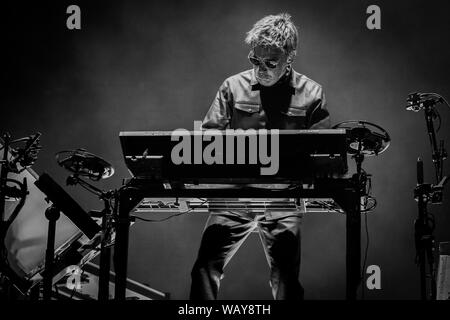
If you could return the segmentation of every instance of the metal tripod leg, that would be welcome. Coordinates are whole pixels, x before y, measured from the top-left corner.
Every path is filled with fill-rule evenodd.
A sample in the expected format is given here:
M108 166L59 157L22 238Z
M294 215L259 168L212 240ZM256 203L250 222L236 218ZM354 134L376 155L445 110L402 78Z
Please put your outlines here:
M356 300L358 290L361 280L361 220L360 195L357 186L353 189L347 189L338 195L335 199L344 210L346 213L346 300Z
M114 263L116 276L115 277L115 300L126 300L126 295L127 267L128 259L129 232L130 222L130 212L135 205L139 202L140 198L126 188L119 192L119 207L118 220L116 226L116 232L114 256Z

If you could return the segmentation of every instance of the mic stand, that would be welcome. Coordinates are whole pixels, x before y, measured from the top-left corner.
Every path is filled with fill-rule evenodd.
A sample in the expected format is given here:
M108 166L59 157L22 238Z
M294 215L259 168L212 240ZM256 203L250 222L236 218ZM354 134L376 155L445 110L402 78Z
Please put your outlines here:
M419 266L420 280L420 292L421 300L427 300L427 288L427 278L430 280L431 300L436 300L436 289L434 251L435 240L433 234L435 227L434 219L429 214L427 209L428 203L437 204L442 203L443 197L443 188L448 179L445 175L443 178L443 161L447 155L444 146L444 142L440 141L439 149L437 144L433 121L433 117L435 114L433 107L436 102L432 98L421 101L424 111L428 134L432 150L432 160L434 164L437 185L428 184L424 183L423 163L420 157L417 161L417 185L414 191L414 197L418 204L418 217L415 221L415 232L416 262Z
M425 100L424 103L425 117L427 128L427 130L432 150L432 160L434 164L435 168L436 179L436 183L439 183L443 177L442 174L443 164L443 160L447 157L446 152L444 148L444 143L441 139L439 148L438 149L436 138L433 121L433 117L435 114L433 107L436 102L433 100Z

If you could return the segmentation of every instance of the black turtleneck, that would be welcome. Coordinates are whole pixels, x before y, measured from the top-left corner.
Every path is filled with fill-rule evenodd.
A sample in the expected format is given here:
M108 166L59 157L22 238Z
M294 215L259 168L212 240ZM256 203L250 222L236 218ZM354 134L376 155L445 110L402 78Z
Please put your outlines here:
M261 106L266 113L267 119L266 128L271 129L280 128L285 116L281 112L287 112L291 102L291 98L295 93L295 89L291 85L292 69L289 74L284 75L277 83L269 87L263 86L259 83L252 86L252 90L260 90L260 96Z

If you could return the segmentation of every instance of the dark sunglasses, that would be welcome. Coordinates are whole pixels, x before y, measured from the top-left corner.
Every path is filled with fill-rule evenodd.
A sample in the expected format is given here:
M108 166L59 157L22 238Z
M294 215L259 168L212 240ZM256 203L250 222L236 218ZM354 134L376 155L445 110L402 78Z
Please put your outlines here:
M268 61L264 61L257 58L252 55L252 53L250 53L248 57L249 61L254 65L257 66L264 65L266 68L271 69L272 69L276 68L279 62Z

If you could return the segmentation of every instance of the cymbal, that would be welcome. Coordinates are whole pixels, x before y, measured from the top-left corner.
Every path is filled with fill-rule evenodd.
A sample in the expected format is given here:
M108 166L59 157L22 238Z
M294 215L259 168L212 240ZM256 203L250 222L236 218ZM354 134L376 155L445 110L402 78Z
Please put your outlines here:
M371 155L379 152L382 148L382 140L375 136L369 129L365 128L354 128L349 130L348 135L348 140L350 152L357 152L360 150L363 154L367 155Z
M80 176L84 176L89 178L93 180L97 180L104 179L111 177L114 173L114 169L112 165L105 160L83 149L77 149L75 150L61 151L56 154L56 158L59 165L67 170Z
M358 120L351 120L349 121L344 121L332 127L335 128L345 128L347 132L348 153L353 155L360 153L366 156L372 156L381 154L390 146L390 137L386 130L375 124L366 121Z

